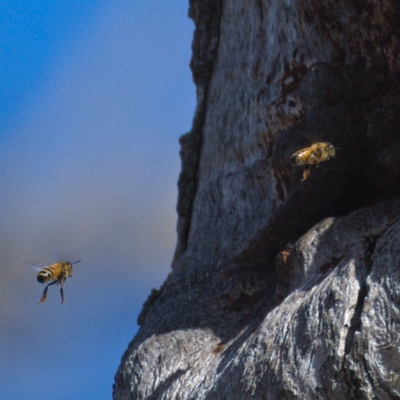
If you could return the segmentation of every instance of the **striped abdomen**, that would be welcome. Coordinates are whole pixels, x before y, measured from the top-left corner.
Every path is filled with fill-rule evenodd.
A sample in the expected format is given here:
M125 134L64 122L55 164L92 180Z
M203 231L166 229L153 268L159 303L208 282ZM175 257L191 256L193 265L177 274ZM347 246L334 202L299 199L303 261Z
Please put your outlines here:
M312 149L310 148L306 148L296 152L291 156L291 160L293 164L297 165L301 165L310 164L310 157L313 153Z
M37 278L38 282L43 283L47 282L51 280L57 280L57 272L53 270L55 269L52 267L47 267L45 268L39 272Z

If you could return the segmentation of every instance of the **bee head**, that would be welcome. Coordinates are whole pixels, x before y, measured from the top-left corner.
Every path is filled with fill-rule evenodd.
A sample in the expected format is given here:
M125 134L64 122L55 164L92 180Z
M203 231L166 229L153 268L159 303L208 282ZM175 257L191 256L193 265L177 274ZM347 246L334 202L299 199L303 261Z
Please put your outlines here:
M82 261L80 260L74 262L73 263L69 262L67 264L68 268L69 276L72 277L73 272L73 268L72 265L77 263Z
M331 144L329 142L326 148L330 156L331 155L333 158L335 155L335 147Z
M67 261L68 274L71 278L72 277L73 271L72 263L68 262Z

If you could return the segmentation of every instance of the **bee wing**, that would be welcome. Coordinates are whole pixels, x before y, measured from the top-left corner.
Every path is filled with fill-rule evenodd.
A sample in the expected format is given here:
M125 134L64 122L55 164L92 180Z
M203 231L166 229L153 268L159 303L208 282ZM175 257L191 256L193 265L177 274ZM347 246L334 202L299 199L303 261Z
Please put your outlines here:
M39 264L37 265L31 265L30 267L34 270L39 272L45 268L47 268L47 266Z

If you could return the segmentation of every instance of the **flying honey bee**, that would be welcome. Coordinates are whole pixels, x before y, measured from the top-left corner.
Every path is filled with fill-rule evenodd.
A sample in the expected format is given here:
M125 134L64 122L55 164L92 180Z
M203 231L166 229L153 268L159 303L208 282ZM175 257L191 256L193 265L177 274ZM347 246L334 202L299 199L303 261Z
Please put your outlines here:
M291 160L293 164L298 165L304 165L303 177L302 181L306 180L310 174L310 166L314 164L318 164L331 158L335 157L335 147L331 143L325 142L320 142L314 144L310 147L302 149L296 152L291 156Z
M45 283L51 281L46 287L40 300L38 304L42 304L46 300L47 296L48 287L51 285L56 284L60 285L61 304L65 303L64 302L64 297L63 284L67 277L72 277L73 269L72 265L77 263L82 260L79 260L72 263L67 261L59 261L49 266L33 266L32 268L38 271L37 280L41 283Z

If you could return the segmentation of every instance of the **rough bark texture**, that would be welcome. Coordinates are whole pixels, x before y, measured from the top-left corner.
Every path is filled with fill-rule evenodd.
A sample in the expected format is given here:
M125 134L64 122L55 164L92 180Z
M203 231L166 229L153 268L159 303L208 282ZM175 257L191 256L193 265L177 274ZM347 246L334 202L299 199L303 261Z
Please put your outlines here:
M171 273L160 290L153 290L139 317L140 330L125 353L115 379L113 399L400 399L400 198L400 2L393 0L191 0L189 14L196 24L191 65L197 89L198 103L192 131L181 138L182 171L178 183L178 242ZM301 183L302 170L290 164L290 154L317 141L328 141L341 148L334 159L312 169L310 178Z

